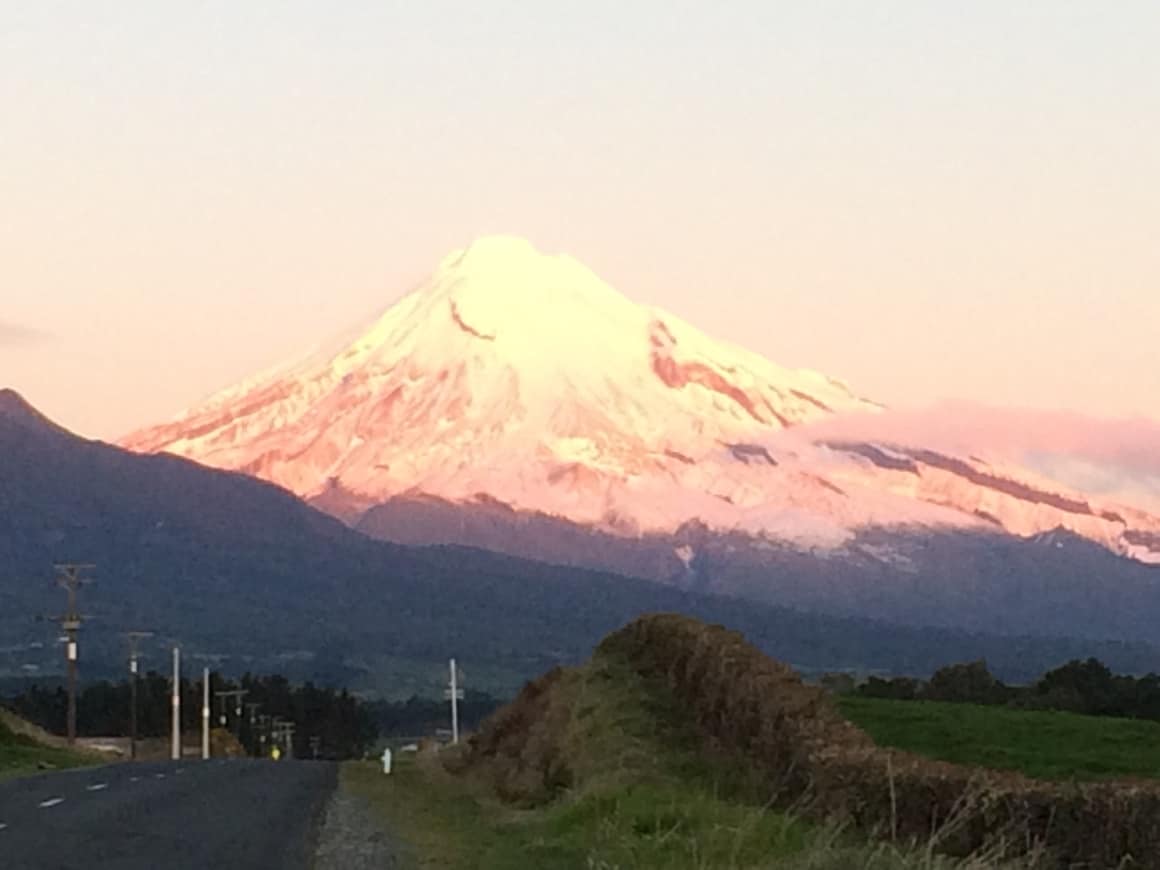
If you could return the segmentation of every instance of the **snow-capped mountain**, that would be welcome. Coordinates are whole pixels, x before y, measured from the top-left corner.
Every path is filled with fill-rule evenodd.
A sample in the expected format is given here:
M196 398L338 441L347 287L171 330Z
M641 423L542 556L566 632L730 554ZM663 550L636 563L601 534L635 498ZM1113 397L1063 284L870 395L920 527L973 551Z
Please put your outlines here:
M499 502L518 512L539 513L621 535L672 532L688 522L822 551L841 550L863 529L896 526L1001 531L1027 537L1061 527L1140 561L1160 561L1160 519L1126 507L1102 504L1016 469L996 468L981 458L949 456L915 445L813 439L808 425L840 415L872 414L881 409L842 382L812 371L784 369L753 353L709 338L666 311L635 305L571 257L542 254L520 238L484 238L448 256L431 276L349 344L224 391L167 424L134 433L120 443L139 452L173 452L209 465L244 471L277 483L348 519L390 499L427 496L466 506Z

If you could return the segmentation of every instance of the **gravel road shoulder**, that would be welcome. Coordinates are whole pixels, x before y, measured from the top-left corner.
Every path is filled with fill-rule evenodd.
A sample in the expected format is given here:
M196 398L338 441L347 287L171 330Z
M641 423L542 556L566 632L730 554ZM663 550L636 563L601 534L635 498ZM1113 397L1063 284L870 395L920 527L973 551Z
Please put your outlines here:
M365 801L344 789L341 784L333 793L326 807L318 838L318 846L315 858L314 870L403 870L409 865L402 860L397 846L392 844L390 837Z

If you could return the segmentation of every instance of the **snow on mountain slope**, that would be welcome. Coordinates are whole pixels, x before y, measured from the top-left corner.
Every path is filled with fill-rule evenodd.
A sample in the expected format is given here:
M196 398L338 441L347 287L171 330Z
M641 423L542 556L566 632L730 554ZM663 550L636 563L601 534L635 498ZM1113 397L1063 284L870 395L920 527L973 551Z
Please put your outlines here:
M623 533L670 530L694 518L716 528L766 534L806 546L839 547L862 525L995 527L1027 535L1062 525L1126 554L1132 550L1125 533L1156 535L1160 525L1151 518L1069 510L1073 497L1027 498L1036 487L1007 487L929 454L876 463L881 446L817 445L793 435L794 427L840 414L873 413L879 406L854 394L845 384L812 371L787 370L743 349L712 340L669 313L632 304L573 258L541 254L522 239L493 236L447 256L431 278L392 307L364 333L336 353L320 354L222 392L172 422L131 434L121 444L141 452L170 451L214 466L247 471L348 515L401 494L427 494L467 503L482 497Z

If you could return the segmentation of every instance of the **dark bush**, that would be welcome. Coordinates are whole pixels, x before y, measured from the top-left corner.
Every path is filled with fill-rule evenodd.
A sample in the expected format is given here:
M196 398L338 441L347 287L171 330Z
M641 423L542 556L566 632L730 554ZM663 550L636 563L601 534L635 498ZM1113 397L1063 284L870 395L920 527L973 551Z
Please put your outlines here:
M992 676L983 660L968 663L951 665L942 668L935 672L925 689L923 696L929 700L983 704L996 704L1005 702L1005 687Z

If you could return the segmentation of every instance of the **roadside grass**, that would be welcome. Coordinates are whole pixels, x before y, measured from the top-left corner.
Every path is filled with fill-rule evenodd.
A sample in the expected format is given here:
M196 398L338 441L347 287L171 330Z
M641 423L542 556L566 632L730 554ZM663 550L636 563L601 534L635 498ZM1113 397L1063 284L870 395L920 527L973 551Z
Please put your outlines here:
M374 764L349 765L344 769L343 786L368 799L383 816L390 832L403 840L415 866L424 870L532 870L571 870L575 868L743 868L765 866L775 858L796 855L804 850L810 830L785 816L726 801L695 789L651 784L587 794L536 809L518 810L501 803L479 780L448 774L434 757L401 763L389 778Z
M397 759L390 776L383 775L378 762L351 762L343 765L340 775L340 787L363 798L385 819L392 838L402 841L411 866L423 869L472 867L471 858L482 848L487 848L494 835L491 824L492 809L471 790L453 783L449 774L431 758L404 758Z
M865 731L879 744L954 763L1021 772L1034 778L1067 781L1082 781L1129 777L1160 778L1160 722L1088 716L1069 713L923 701L902 701L844 696L837 701L842 714Z
M875 844L832 827L815 825L762 805L760 789L744 768L702 754L686 721L665 694L617 663L599 659L566 674L553 689L552 705L569 712L567 716L546 715L555 733L528 735L527 747L543 744L560 748L569 768L565 783L522 801L500 800L496 788L512 759L495 759L500 768L464 763L461 748L403 758L389 777L375 764L353 763L343 769L343 786L368 800L383 818L390 835L402 840L416 867L426 870L655 870L659 868L845 870L856 867L874 870L982 870L1001 866L986 859L958 863L920 850Z
M0 780L38 772L46 768L57 769L89 765L100 763L100 758L93 754L44 745L31 737L13 732L4 721L0 720Z

